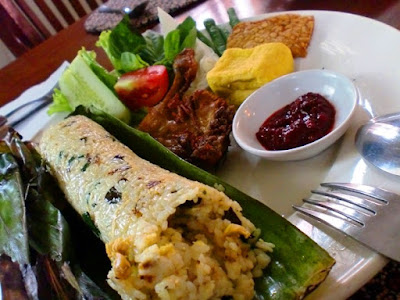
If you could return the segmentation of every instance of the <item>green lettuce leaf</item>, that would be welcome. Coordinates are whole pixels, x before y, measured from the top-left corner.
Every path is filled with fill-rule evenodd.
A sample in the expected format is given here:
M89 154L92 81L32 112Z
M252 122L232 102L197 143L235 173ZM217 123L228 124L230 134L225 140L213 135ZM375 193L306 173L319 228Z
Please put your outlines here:
M102 31L95 45L103 49L111 63L117 71L118 70L120 69L120 57L118 57L114 56L112 51L111 50L111 44L110 40L111 30L106 30L108 31Z
M106 85L102 79L95 73L91 67L95 65L93 61L93 54L81 50L61 76L59 80L60 93L56 91L53 98L54 104L49 109L49 113L64 111L69 111L80 105L93 106L106 111L118 118L128 123L131 117L130 111L118 98L115 94L114 89ZM108 78L106 81L110 79L112 75L102 72L104 76ZM100 67L96 67L96 71L100 71Z
M60 112L69 112L73 111L66 97L59 89L55 89L53 95L53 101L49 108L47 112L50 115Z
M121 21L113 30L103 31L100 35L98 41L96 42L96 46L100 47L104 50L111 62L114 67L118 72L123 73L127 72L125 67L126 65L126 61L122 62L122 57L124 53L138 54L141 50L146 47L146 41L144 37L136 30L132 27L127 16L121 20ZM133 70L130 66L129 70Z
M183 50L183 45L187 44L187 47L191 47L190 48L194 46L193 34L192 30L196 28L196 22L189 15L182 23L178 25L177 29L180 33L180 46L181 44ZM197 29L194 35L196 39L197 36ZM190 42L186 42L184 41L188 39L192 40Z
M168 33L165 39L164 46L164 50L166 63L172 64L171 63L177 54L181 51L180 42L181 37L178 29L177 29Z
M141 48L140 55L141 57L151 65L152 65L159 61L163 60L164 56L164 38L161 34L154 31L148 30L144 36L144 37L146 41L146 47L142 49Z
M123 52L121 56L121 69L124 73L127 72L133 71L149 66L149 64L142 59L138 54L134 54L130 52Z
M186 18L176 29L168 33L165 38L161 35L152 31L149 31L142 35L132 27L126 16L113 30L103 31L100 35L99 39L96 43L96 46L101 47L105 52L115 69L121 74L141 68L148 65L161 64L170 69L175 58L184 48L193 48L195 44L197 35L196 24L194 20L190 17Z
M96 53L93 51L86 51L84 48L78 52L78 55L80 55L91 69L104 84L112 91L114 91L114 86L118 79L118 76L109 72L102 66L96 61Z
M145 47L146 43L145 39L130 23L129 17L125 16L117 25L112 31L109 38L110 40L110 50L111 54L115 57L121 57L122 53L127 52L138 53L141 48Z
M187 17L175 30L170 31L167 35L165 39L164 46L164 51L165 57L160 63L165 65L171 69L173 62L175 58L183 49L188 48L194 48L197 36L196 23L191 17Z
M197 31L195 27L193 27L188 33L184 39L181 46L182 49L189 48L193 48L195 44L197 36Z

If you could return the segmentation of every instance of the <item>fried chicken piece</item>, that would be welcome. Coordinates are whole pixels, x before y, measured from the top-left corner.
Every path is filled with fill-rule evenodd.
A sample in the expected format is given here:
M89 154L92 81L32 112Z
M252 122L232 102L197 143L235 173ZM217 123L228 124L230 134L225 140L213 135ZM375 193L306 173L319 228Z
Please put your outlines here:
M194 51L191 49L186 49L175 58L173 67L175 74L175 78L171 88L164 99L157 105L151 108L146 116L139 125L139 129L148 133L169 149L182 158L201 167L209 169L217 164L226 151L229 145L229 137L232 127L232 121L235 110L234 106L227 104L226 100L218 96L207 90L200 90L196 91L191 95L183 96L196 76L197 68L197 63L194 58Z

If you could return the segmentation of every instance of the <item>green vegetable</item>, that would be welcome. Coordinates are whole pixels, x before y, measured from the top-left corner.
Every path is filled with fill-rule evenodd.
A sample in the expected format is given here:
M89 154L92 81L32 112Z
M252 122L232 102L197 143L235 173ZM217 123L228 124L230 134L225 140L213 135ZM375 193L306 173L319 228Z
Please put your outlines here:
M199 30L196 36L208 46L214 50L214 52L220 56L222 55L226 48L226 43L229 36L231 32L226 25L216 25L214 19L208 19L203 22L207 31L212 40L212 41L201 32ZM235 12L234 8L229 8L227 11L229 18L229 23L232 28L240 22Z
M112 44L110 38L112 30L108 30L106 31L102 31L95 45L103 49L110 61L116 70L120 69L120 56L116 57L114 56L112 50L111 52Z
M27 226L25 213L24 196L24 190L22 186L22 181L19 168L17 162L10 152L12 151L3 143L1 144L0 163L0 254L5 254L13 260L21 264L25 264L29 263L29 246L27 236Z
M59 89L54 89L53 97L53 101L48 110L48 114L51 115L55 113L62 112L72 112L73 110L70 105L67 98L66 97Z
M69 246L71 242L70 232L66 221L59 210L52 205L49 201L38 201L34 200L27 203L27 208L29 212L28 218L30 238L30 244L36 251L42 255L50 255L50 258L56 261L68 261L71 257ZM34 196L39 198L39 193Z
M62 96L57 92L54 97L54 104L50 107L49 112L61 111L62 108L67 108L65 101L67 99L69 107L73 109L79 105L93 106L106 111L125 122L129 122L130 118L130 111L115 95L112 89L109 88L96 74L87 63L91 54L86 52L85 50L81 50L69 66L64 72L59 80L60 89Z
M256 227L261 229L261 238L275 244L275 250L271 255L272 261L265 271L263 277L256 279L256 299L299 299L316 287L319 283L323 281L334 263L333 258L324 250L289 222L263 204L231 186L215 176L182 160L147 134L128 126L109 115L96 109L86 109L82 107L78 107L74 114L81 114L93 119L123 143L129 147L140 157L171 171L193 180L201 182L211 186L219 185L223 187L226 195L240 203L243 209L243 213L254 223Z
M206 19L204 22L205 27L213 42L218 55L221 56L225 50L226 48L226 40L224 36L219 28L213 19Z
M109 89L113 91L113 88L118 79L118 76L109 72L96 61L96 53L93 51L87 51L83 48L79 53L86 63L97 76Z
M215 53L216 51L214 45L211 40L200 31L197 31L197 39L198 37L201 41L214 50Z
M111 32L110 37L111 46L110 49L111 54L116 57L120 57L122 53L127 52L137 53L142 48L147 44L144 38L130 23L129 17L126 14L124 17Z
M143 60L142 60L140 56L136 54L134 54L130 52L123 52L121 56L121 69L125 72L123 73L133 71L149 66L150 65ZM113 88L114 86L116 82L114 82Z
M196 25L194 21L191 17L187 17L176 29L169 32L165 38L164 43L164 59L155 64L162 64L170 68L171 68L175 58L183 49L188 48L193 48L196 42L197 34Z
M174 30L170 32L169 32L166 37L164 43L164 53L165 57L163 63L161 64L171 64L171 63L175 57L181 50L180 43L180 39L181 39L179 30Z
M137 54L142 48L146 47L146 41L144 37L136 30L131 26L129 19L126 15L117 25L113 30L103 31L100 35L96 45L103 48L115 69L119 72L123 70L122 66L121 57L123 53L128 52L133 54Z
M8 263L9 269L0 269L3 277L12 276L16 281L13 287L2 286L2 293L13 292L13 297L20 299L88 299L110 299L80 268L75 261L69 227L61 212L56 206L63 207L62 194L54 180L47 171L40 157L31 144L22 142L19 135L15 131L10 130L0 145L0 179L1 177L0 196L7 186L6 197L0 198L0 215L5 212L12 223L4 219L7 226L0 229L7 229L7 235L0 235L0 245L7 245L12 247L11 252L7 247L0 250L6 250L6 256L1 256L0 260L1 264L7 263L7 257L11 256L19 264L19 268L24 271L19 276L15 266ZM14 239L18 239L19 245L15 244ZM18 172L23 175L18 178ZM73 270L69 267L73 265Z
M148 111L146 107L144 107L131 112L131 120L130 125L133 126L138 126L140 123L144 118L147 115Z
M219 25L218 27L225 41L225 46L227 41L227 40L230 34L230 31L223 25Z
M156 32L152 31L147 31L144 37L146 41L146 47L144 48L140 51L140 55L143 59L145 61L151 65L155 64L155 63L163 60L164 58L164 37L160 34Z
M238 17L237 16L235 9L233 7L229 7L231 8L228 8L227 13L228 13L229 21L231 28L232 28L239 23L240 23L240 21Z
M113 290L105 283L105 287L101 287L107 291L104 291L97 286L82 270L78 268L73 268L73 274L76 279L78 284L81 292L84 296L84 299L95 300L99 300L118 299L120 298L118 294ZM104 281L104 276L103 279Z
M125 17L113 30L105 31L102 32L96 45L103 48L114 67L121 74L139 69L149 65L160 64L164 65L170 69L176 56L185 48L191 48L194 46L197 34L196 33L195 21L189 17L184 20L177 28L169 33L165 38L161 35L151 31L143 35L141 34L130 25L129 19Z
M185 48L193 48L197 36L196 23L191 17L187 17L181 24L179 24L176 30L180 33L180 39L179 43L180 45L181 51Z
M186 48L193 48L195 45L196 40L197 36L197 31L194 24L194 26L189 30L191 31L188 31L187 35L183 40L181 44L181 48L182 50Z

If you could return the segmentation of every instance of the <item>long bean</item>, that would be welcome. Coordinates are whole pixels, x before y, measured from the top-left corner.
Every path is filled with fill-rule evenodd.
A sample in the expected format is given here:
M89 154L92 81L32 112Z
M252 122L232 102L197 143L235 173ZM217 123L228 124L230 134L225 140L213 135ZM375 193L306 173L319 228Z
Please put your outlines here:
M221 31L218 27L213 19L206 19L204 22L205 27L211 38L213 42L218 55L221 56L225 50L226 48L226 41Z
M235 9L233 7L229 7L231 8L228 8L227 12L229 17L229 21L230 25L232 28L240 22L239 17L238 19Z
M215 48L213 42L206 36L200 31L197 31L197 38L198 38L204 43L215 51Z
M226 44L226 42L230 34L230 30L229 32L228 28L224 27L223 25L219 25L218 28L219 28L222 35L225 41L225 46Z

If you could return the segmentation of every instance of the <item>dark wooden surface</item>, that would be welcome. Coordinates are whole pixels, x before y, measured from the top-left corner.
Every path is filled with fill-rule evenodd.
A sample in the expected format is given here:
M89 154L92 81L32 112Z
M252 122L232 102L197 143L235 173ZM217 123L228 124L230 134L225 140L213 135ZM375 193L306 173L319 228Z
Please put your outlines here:
M94 46L97 36L86 33L83 27L85 17L26 53L10 64L0 70L0 106L14 99L29 87L44 80L65 60L70 61L74 58L78 50L82 47L89 49L95 49L98 54L99 62L107 67L108 63L103 53ZM240 19L258 14L277 11L310 9L325 10L332 10L360 14L386 23L400 30L400 0L306 0L240 0L207 0L194 6L176 17L181 21L190 14L200 25L205 18L212 17L218 23L227 21L226 8L235 6Z
M62 1L52 1L54 12L52 9L49 1L43 0L35 0L32 8L32 0L0 0L0 37L2 41L15 56L18 57L30 49L38 45L47 39L52 35L52 29L47 26L48 25L58 32L65 28L65 23L69 26L75 22L74 13L79 19L87 15L83 5L84 2L89 7L90 11L96 9L98 5L96 0L69 0L71 12ZM58 19L57 14L61 15L65 22L62 22ZM42 14L43 18L38 15Z

